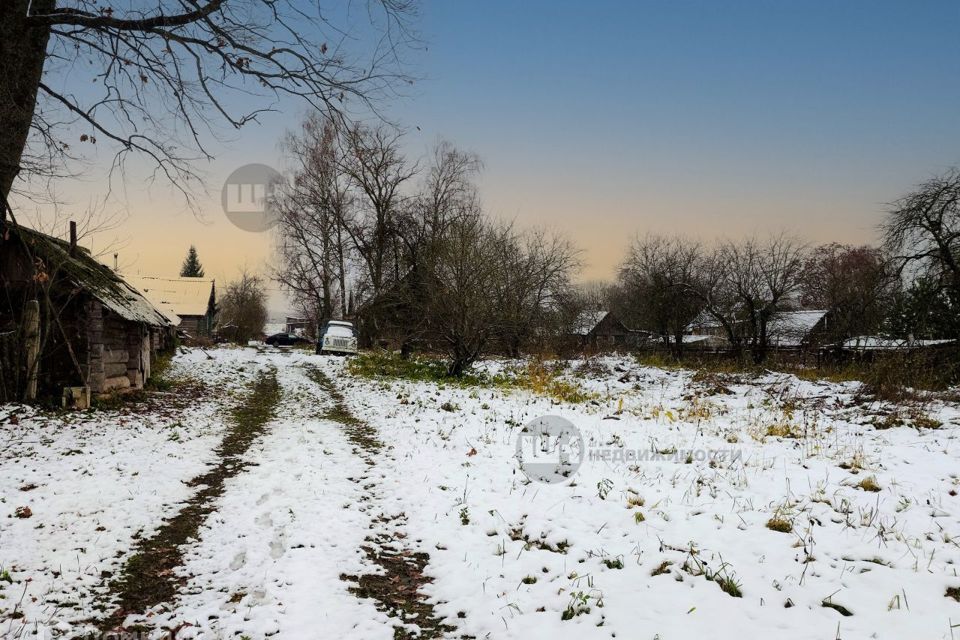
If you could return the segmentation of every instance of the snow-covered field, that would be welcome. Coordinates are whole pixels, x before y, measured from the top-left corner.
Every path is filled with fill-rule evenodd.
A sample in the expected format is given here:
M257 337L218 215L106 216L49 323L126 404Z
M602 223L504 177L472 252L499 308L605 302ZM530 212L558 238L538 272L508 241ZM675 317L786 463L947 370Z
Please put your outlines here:
M177 357L175 372L205 380L207 394L177 410L47 415L16 406L0 407L0 636L19 636L40 629L79 633L110 610L108 579L124 565L137 538L148 536L195 491L185 483L212 464L229 408L261 370L275 371L283 396L265 433L244 455L252 464L226 482L224 493L184 553L177 600L129 617L127 623L179 629L178 637L392 638L396 621L354 590L356 576L384 572L362 548L379 535L402 543L402 554L429 553L422 592L453 638L824 638L960 638L960 603L945 594L960 587L960 407L936 400L902 409L861 401L856 383L814 383L779 374L737 379L644 367L623 356L572 363L560 376L589 393L587 402L561 404L523 389L353 378L342 359L271 350L219 349L210 361L198 350ZM514 454L524 424L544 414L565 417L580 430L587 456L575 474L555 485L527 480ZM331 412L336 402L310 372L314 367L334 382L346 409L373 429L384 448L363 452ZM902 424L880 430L892 410L902 415ZM481 366L496 372L507 364L491 361Z

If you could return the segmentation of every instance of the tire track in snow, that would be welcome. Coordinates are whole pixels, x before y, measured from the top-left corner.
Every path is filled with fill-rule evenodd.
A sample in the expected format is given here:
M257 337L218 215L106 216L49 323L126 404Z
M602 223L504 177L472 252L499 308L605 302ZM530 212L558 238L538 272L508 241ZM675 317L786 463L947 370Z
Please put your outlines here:
M369 561L375 564L383 572L360 575L341 574L341 580L356 584L349 590L360 598L371 599L376 602L377 608L403 623L394 627L394 640L405 640L409 638L444 638L452 635L457 629L437 617L433 607L421 592L421 588L432 580L423 573L430 556L423 552L413 552L406 548L402 540L407 536L400 531L406 519L404 513L392 515L382 513L371 521L370 528L393 529L392 533L383 530L367 537L368 544L361 547ZM362 485L366 501L373 502L377 501L376 482L369 473L376 464L377 455L385 448L376 428L356 418L347 407L343 396L331 380L316 367L309 367L308 376L329 395L335 404L325 417L341 424L356 453L365 463L368 472L350 480Z
M253 442L263 434L273 415L281 394L275 369L262 373L253 384L246 400L231 411L231 425L216 452L220 462L205 473L191 480L188 484L199 489L176 514L168 519L151 537L141 540L117 577L110 584L107 600L117 605L112 614L95 624L101 632L106 632L121 628L126 617L131 614L141 614L158 604L173 602L181 581L174 572L182 564L184 546L195 537L209 514L215 510L215 501L223 494L225 482L245 469L249 463L242 460L243 456Z

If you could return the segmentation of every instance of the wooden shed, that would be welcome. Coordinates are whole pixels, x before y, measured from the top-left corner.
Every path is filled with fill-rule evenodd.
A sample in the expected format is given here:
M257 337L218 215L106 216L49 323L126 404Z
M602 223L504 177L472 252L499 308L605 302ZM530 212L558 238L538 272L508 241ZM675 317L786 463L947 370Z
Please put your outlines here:
M0 281L4 297L0 304L0 398L7 400L31 399L37 395L83 405L94 395L130 388L141 388L150 376L152 362L157 352L173 345L173 318L157 309L143 294L73 241L66 241L5 221L0 226Z

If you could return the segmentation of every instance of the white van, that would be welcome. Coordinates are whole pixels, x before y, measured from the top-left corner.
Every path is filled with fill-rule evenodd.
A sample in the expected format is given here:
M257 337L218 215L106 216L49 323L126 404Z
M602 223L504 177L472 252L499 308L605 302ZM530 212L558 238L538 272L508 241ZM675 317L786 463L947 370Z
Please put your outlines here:
M342 354L357 354L357 341L355 329L352 322L346 321L331 320L326 322L318 340L316 351L319 354L337 353Z

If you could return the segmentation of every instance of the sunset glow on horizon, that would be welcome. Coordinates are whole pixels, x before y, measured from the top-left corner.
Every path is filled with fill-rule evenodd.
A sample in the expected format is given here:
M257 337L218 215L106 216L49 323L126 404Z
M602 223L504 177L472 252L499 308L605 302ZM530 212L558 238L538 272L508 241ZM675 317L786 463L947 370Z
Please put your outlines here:
M812 242L876 243L876 228L889 202L932 175L960 162L960 6L957 2L735 3L680 2L529 3L425 2L417 26L425 46L411 57L411 73L420 79L401 96L384 104L383 113L405 129L409 154L421 158L442 137L484 159L480 193L488 211L521 227L548 226L564 233L583 251L582 280L613 279L629 239L639 233L681 234L709 242L717 238L785 232ZM274 243L270 234L245 233L229 223L219 205L220 186L232 169L256 161L283 169L279 140L306 113L302 104L284 101L254 124L211 144L217 160L198 166L205 173L208 195L198 195L198 213L187 210L178 194L160 181L147 187L148 165L140 160L130 163L125 191L116 190L103 209L126 217L123 225L93 237L94 249L116 244L121 266L131 272L175 275L189 245L195 244L209 275L223 281L234 277L241 266L267 274ZM104 197L104 177L115 150L103 143L91 153L85 178L60 187L62 217Z

